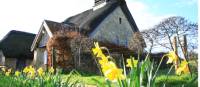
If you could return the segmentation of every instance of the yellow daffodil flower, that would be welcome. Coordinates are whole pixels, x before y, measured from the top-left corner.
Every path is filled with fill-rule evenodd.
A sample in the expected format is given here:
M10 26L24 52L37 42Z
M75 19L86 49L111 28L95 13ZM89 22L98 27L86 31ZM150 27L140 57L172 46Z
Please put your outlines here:
M106 57L102 52L101 50L100 52L98 52L96 57L101 58L105 58Z
M103 53L102 52L99 46L98 42L94 42L95 48L92 48L93 54L96 55L99 53Z
M102 60L99 60L100 65L104 65L104 64L108 63L108 58L110 58L110 56L106 56L108 57L104 56L100 59Z
M10 72L6 72L5 75L8 76L10 75Z
M172 63L178 60L178 57L174 51L170 51L166 56L169 58L167 62L167 64Z
M105 64L101 65L102 71L104 73L108 70L112 68L116 68L116 64L114 62L110 61L107 63L103 63Z
M118 79L120 80L125 79L125 77L122 73L123 70L122 69L118 69L116 65L113 61L110 61L107 59L111 57L109 56L107 56L104 54L99 46L98 42L96 42L94 43L95 47L96 48L92 48L93 54L97 57L102 59L99 59L99 62L101 66L102 71L105 77L111 81L117 81Z
M108 70L105 72L105 77L111 81L116 82L118 79L121 80L125 79L125 77L122 73L123 70L121 69L116 68L112 68Z
M45 74L43 69L40 67L37 71L39 76L41 77L45 75L43 74Z
M28 67L25 67L23 70L24 73L28 73L29 69Z
M49 70L49 73L53 74L54 72L54 68L52 66Z
M12 70L11 67L10 70L9 68L7 72L5 72L6 77L7 76L9 76Z
M27 73L27 77L33 79L35 76L35 68L34 70L33 66L27 66L29 67L25 67L23 71L26 75Z
M19 77L19 76L21 73L22 72L16 71L15 72L15 76L18 77Z
M101 58L105 58L106 57L103 53L100 47L99 46L98 42L94 42L95 46L95 48L92 48L93 54L97 56L95 57Z
M191 73L189 71L188 62L185 60L181 62L180 67L177 68L176 73L177 75L181 75L182 71L184 74Z
M4 72L7 70L4 68L0 69Z
M132 68L132 66L137 67L138 62L139 61L134 59L134 58L130 59L125 60L127 61L127 65L125 66L130 67ZM132 63L133 63L133 64L132 65Z
M35 68L34 70L33 66L29 66L29 70L28 77L33 78L35 77Z

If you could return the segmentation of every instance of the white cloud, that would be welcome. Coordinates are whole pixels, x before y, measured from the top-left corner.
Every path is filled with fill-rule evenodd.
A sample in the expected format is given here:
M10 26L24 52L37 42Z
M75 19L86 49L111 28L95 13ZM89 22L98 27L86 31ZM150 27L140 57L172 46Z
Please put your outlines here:
M160 22L161 20L170 16L172 16L171 14L161 15L157 15L153 13L151 13L151 9L149 9L150 7L144 3L140 2L142 1L136 0L138 1L134 0L127 0L127 4L130 11L132 13L133 17L134 18L136 23L140 30L140 31L151 28L152 27Z

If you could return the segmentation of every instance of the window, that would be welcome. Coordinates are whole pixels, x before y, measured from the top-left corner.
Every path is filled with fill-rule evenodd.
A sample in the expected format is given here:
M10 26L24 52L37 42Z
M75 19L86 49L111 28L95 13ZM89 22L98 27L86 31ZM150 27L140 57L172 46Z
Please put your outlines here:
M47 60L48 56L47 51L46 49L44 52L44 56L43 54L44 58L43 56L44 60L44 64L47 64Z
M119 20L119 24L123 23L122 22L122 18L120 16Z

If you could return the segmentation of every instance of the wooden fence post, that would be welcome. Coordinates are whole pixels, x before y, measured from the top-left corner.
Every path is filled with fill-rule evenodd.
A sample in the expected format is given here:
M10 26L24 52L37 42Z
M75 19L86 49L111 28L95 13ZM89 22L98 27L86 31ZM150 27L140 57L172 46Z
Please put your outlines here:
M188 58L187 45L187 39L185 34L184 37L183 43L184 41L183 46L183 50L184 56L186 61L188 62ZM189 63L188 64L189 71L191 75L192 78L192 74L191 69Z
M81 49L79 45L78 54L78 62L77 60L78 64L78 68L80 68L81 62Z
M187 39L185 34L184 37L183 48L183 52L185 56L185 59L188 59L187 46Z
M178 66L179 56L178 56L177 47L177 41L176 36L174 36L173 41L173 45L174 51L175 53L178 57L178 58L175 62L175 70L177 70Z

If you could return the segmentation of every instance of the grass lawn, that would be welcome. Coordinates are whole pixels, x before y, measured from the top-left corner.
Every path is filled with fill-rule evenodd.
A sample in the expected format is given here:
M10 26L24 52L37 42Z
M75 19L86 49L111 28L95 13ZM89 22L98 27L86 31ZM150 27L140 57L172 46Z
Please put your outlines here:
M197 78L197 74L193 74L192 78L190 74L187 75L183 75L179 76L175 75L170 75L167 77L166 75L162 75L157 78L156 81L156 85L159 87L163 86L164 82L166 85L164 86L169 87L182 87L184 84L184 87L198 87L198 80L195 78ZM191 81L196 80L193 82Z
M184 84L184 87L198 87L198 79L196 79L195 78L197 78L197 73L194 73L192 76L192 78L190 74L188 74L179 76L174 74L173 69L172 72L168 75L170 76L166 76L166 74L168 71L168 69L163 69L165 70L160 70L160 72L157 78L156 79L156 86L158 87L162 87L164 83L166 83L165 86L168 87L182 87ZM97 83L94 79L98 80L101 83L106 84L105 79L103 76L93 75L73 75L71 80L74 81L78 80L82 83L89 85L95 85L93 86L97 85ZM69 76L67 75L63 75L63 79L64 79ZM193 82L192 83L192 79L193 81L194 79L196 80Z
M165 85L165 87L183 87L184 84L184 87L198 87L198 79L197 73L198 75L197 69L197 65L193 63L192 63L191 67L192 73L192 78L190 74L180 75L181 76L175 75L174 70L175 72L174 67L167 77L167 73L169 69L161 69L157 72L159 72L155 82L156 82L156 87L163 87L164 83ZM82 72L78 71L80 72L72 75L71 76L70 82L72 82L72 83L77 81L77 80L82 84L87 86L85 87L97 87L98 85L98 83L106 85L103 87L109 87L106 84L105 78L102 76L97 75L86 72ZM6 76L5 76L0 73L0 87L11 87L10 84L12 84L12 86L17 85L14 87L18 87L16 86L19 85L20 82L15 82L12 77ZM68 80L66 79L71 75L67 74L61 74L61 78L64 80ZM116 87L115 84L111 84L114 85L111 87ZM28 86L24 86L22 87L26 87ZM21 87L20 85L19 87Z
M173 67L172 71L169 74L169 76L166 76L169 69L168 68L166 69L160 69L158 72L158 77L156 79L156 83L157 87L161 87L165 84L166 87L182 87L184 84L184 87L198 87L198 81L197 77L198 79L197 64L193 61L189 61L191 62L190 64L192 65L190 65L192 73L192 77L191 78L191 74L182 75L178 76L179 75L175 75L175 71ZM94 79L98 80L101 83L106 84L105 79L103 76L101 76L93 74L89 74L82 72L81 71L81 75L73 75L72 77L72 81L78 80L83 83L90 85L96 85L97 83ZM63 78L67 77L69 75L63 75ZM196 81L193 81L194 80Z
M198 87L198 83L197 78L193 83L189 83L197 76L197 74L193 74L192 79L189 73L188 75L183 75L179 76L175 75L169 75L168 77L165 75L159 75L156 80L156 86L158 87L162 87L165 81L166 85L166 87L182 87L183 83L184 85L184 87ZM104 77L95 75L88 76L76 75L72 75L71 80L72 81L77 81L77 80L81 82L82 84L87 85L91 85L89 86L93 87L97 86L97 82L94 79L98 80L100 83L105 84L106 84L105 79ZM17 82L13 82L11 78L7 77L1 75L0 78L0 87L10 87L9 85L10 83L14 84L16 83L17 85ZM62 77L64 79L65 79L70 75L63 74ZM168 78L167 80L165 79ZM115 85L114 83L113 85Z

